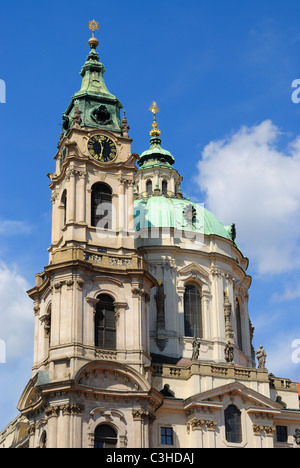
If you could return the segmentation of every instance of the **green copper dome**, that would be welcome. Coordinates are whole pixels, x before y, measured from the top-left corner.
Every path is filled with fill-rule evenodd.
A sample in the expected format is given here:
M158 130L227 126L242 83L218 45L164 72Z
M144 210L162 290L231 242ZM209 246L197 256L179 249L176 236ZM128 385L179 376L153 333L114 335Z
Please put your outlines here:
M212 213L202 206L185 199L168 198L163 196L153 196L146 199L135 200L135 229L138 231L147 228L172 228L183 231L188 231L208 235L216 235L232 241L231 233L229 228L224 226Z
M175 161L175 160L171 153L161 147L161 139L158 137L153 137L150 141L150 149L147 150L143 152L140 156L139 165L142 166L149 161L157 161L163 164L166 163L169 165L173 165Z
M144 164L149 161L154 162L165 164L166 163L171 166L174 164L175 160L171 153L161 147L161 139L160 137L161 133L159 129L158 130L158 125L156 119L156 112L160 112L155 102L154 101L150 109L154 115L154 119L152 125L152 129L150 132L151 137L150 142L150 149L143 152L140 156L139 164L141 168L144 168Z

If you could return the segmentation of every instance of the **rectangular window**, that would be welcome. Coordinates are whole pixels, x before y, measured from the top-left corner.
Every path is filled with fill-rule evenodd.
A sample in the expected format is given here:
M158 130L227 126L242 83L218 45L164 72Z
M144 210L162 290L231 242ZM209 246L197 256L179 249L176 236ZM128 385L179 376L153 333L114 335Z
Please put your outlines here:
M173 439L173 428L169 427L161 427L161 445L166 445L171 446L174 444Z
M285 426L276 426L276 438L277 442L282 442L286 443L288 439L287 427Z

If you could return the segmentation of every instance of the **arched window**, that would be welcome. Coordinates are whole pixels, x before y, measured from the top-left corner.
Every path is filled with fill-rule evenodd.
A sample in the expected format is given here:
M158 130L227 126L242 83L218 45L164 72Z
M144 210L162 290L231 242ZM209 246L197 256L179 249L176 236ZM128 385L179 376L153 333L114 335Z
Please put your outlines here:
M47 448L47 435L46 431L43 431L42 435L40 439L39 449L40 448Z
M97 426L95 431L94 438L94 448L115 448L117 444L117 432L111 426L104 424Z
M226 440L229 442L238 443L242 443L242 432L241 417L241 413L237 407L233 405L229 405L225 411L225 422Z
M63 212L63 217L62 221L63 227L66 225L67 219L67 192L68 191L64 190L61 201L61 204Z
M184 299L184 312L185 332L185 336L191 337L195 337L202 338L202 318L201 295L199 289L193 285L187 285L185 290Z
M167 195L168 189L168 184L166 180L163 180L162 185L162 193L165 197Z
M237 297L236 302L236 319L237 337L237 341L238 347L242 350L243 350L242 333L242 325L241 316L240 303Z
M52 305L50 304L47 310L46 314L44 318L44 327L45 337L48 338L48 343L50 347L51 341L51 319Z
M105 184L101 183L97 183L92 187L91 206L91 225L99 228L106 229L112 229L112 191L110 187Z
M153 181L149 180L146 183L146 191L148 195L151 195L152 193L152 182Z
M116 348L116 321L114 305L114 300L110 295L103 294L98 297L99 300L96 306L95 323L95 346L101 348L115 350Z

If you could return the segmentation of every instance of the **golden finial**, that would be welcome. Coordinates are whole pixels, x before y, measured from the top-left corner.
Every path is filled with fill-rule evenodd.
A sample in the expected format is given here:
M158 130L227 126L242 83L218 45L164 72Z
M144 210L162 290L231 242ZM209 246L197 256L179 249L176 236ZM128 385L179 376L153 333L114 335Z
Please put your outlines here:
M156 113L160 112L160 111L155 101L153 101L153 102L149 108L149 109L153 114L154 118L152 126L152 130L150 132L151 137L158 136L162 135L161 134L160 130L158 129L158 125L156 119Z
M154 114L154 118L157 112L158 114L160 111L158 107L157 108L157 104L154 100L153 102L149 108L149 110Z
M93 20L89 22L88 26L91 31L92 29L93 35L94 38L94 32L99 29L100 26L98 22L96 22L93 18Z
M100 28L100 26L98 22L96 22L93 18L93 20L89 22L88 26L91 31L92 31L92 37L88 42L91 48L93 47L96 48L99 44L98 40L95 38L94 33L94 32Z

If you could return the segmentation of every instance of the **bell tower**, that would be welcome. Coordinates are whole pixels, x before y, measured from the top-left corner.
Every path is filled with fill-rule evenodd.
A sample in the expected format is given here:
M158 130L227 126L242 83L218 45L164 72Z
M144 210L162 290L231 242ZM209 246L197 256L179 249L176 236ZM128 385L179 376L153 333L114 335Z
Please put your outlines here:
M89 40L90 52L81 71L82 83L80 90L74 95L70 104L63 114L62 132L56 156L56 172L50 175L53 207L52 240L50 250L50 263L56 263L56 259L68 248L88 248L86 259L90 255L96 255L99 250L127 255L134 249L133 220L133 175L136 169L135 164L138 156L131 153L131 140L128 135L129 128L125 114L121 123L120 116L121 102L107 90L103 76L105 69L96 50L99 43L94 36L94 31L99 28L98 22L92 21L89 25L93 32L93 37Z
M36 285L28 293L34 302L35 318L35 337L33 375L53 383L70 379L87 363L102 360L129 366L147 379L150 363L148 303L155 280L149 272L147 263L135 248L133 198L134 175L138 156L132 153L126 116L120 119L121 102L107 90L103 76L105 70L96 50L99 44L94 34L100 25L93 20L88 24L93 33L89 41L90 51L81 72L82 80L81 88L73 97L63 116L62 132L55 157L55 173L49 174L53 208L51 245L49 249L49 263L42 274L36 274Z

